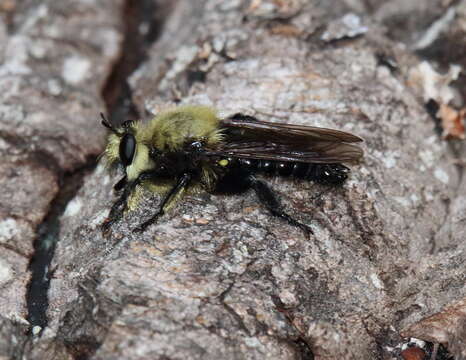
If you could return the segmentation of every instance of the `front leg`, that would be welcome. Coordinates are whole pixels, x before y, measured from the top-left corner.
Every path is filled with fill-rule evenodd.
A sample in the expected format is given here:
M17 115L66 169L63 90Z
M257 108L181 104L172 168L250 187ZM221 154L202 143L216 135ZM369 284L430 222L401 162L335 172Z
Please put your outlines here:
M166 208L170 206L176 198L181 192L187 188L192 179L192 175L189 173L184 173L178 178L176 183L165 196L160 204L158 212L154 215L148 220L143 223L134 230L136 232L142 232L149 226L155 223L161 215L162 216L165 212Z
M127 207L127 201L129 197L136 187L144 181L148 180L152 180L158 177L157 173L150 171L140 173L137 179L129 182L127 181L125 176L115 185L114 189L117 191L123 189L123 192L120 197L113 205L110 211L109 216L105 220L101 226L103 232L107 234L112 225L121 219Z
M113 188L115 192L118 192L125 188L128 182L127 181L127 177L125 174L114 186Z

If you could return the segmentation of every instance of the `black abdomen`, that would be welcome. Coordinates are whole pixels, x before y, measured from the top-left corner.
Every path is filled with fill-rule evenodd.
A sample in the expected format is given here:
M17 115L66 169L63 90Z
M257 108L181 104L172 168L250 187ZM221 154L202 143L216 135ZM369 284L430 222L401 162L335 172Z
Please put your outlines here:
M229 166L235 166L253 173L260 173L265 175L274 176L292 177L300 179L310 180L324 184L340 184L346 180L350 169L341 164L329 164L311 163L289 162L252 159L240 159L229 159Z

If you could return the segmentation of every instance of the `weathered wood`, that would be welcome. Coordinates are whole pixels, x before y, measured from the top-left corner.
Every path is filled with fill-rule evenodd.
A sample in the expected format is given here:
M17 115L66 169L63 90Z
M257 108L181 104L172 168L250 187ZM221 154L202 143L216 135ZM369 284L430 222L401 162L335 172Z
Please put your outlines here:
M81 358L110 359L332 359L396 359L403 339L399 331L465 297L465 228L464 223L466 184L461 169L454 165L455 152L435 131L435 124L425 109L422 89L410 80L410 71L420 63L408 40L400 36L389 39L391 22L382 16L383 2L369 1L233 1L198 1L158 2L160 8L174 6L157 40L149 50L147 59L129 79L132 101L143 119L174 102L207 104L217 107L223 116L242 111L265 120L338 128L364 137L365 160L353 166L350 180L341 188L335 189L309 183L280 179L270 181L290 213L312 226L315 234L306 238L302 232L270 216L257 202L253 193L238 197L225 197L202 194L190 196L141 235L130 231L153 213L159 198L145 193L142 205L114 227L110 237L104 239L99 228L115 198L111 187L119 178L100 165L87 178L60 218L60 240L51 266L55 269L49 293L49 326L36 344L36 357L47 357L47 351ZM67 147L57 151L56 167L62 170L72 169L102 148L102 139L90 119L97 119L99 97L94 81L74 85L90 105L84 109L84 100L58 100L50 95L40 97L35 91L29 100L42 109L61 108L63 119L50 115L43 125L56 129L56 121L71 118L64 137L79 149L67 154ZM48 186L50 197L41 197L43 217L58 185L40 178L37 186ZM447 9L433 0L427 17L433 20ZM110 56L104 58L93 76L104 80ZM423 23L409 22L405 27L423 33ZM382 55L397 59L392 69L380 59ZM400 13L415 14L419 9L399 5ZM47 81L61 72L53 70L40 72ZM34 117L23 118L26 128L35 126ZM458 11L457 21L465 21L465 12ZM60 27L71 33L69 20ZM109 22L103 10L94 9ZM22 99L21 106L28 106L28 99ZM400 38L410 46L400 46Z

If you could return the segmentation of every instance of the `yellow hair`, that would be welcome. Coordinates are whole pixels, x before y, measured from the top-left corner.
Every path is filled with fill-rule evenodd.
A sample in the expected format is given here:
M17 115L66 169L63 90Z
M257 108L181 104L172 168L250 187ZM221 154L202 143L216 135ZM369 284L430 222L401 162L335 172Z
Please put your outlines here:
M215 109L205 106L187 105L163 111L147 123L139 122L134 122L129 130L135 137L136 147L132 163L125 168L128 181L136 180L143 171L156 169L156 164L150 157L149 152L151 147L163 152L180 150L186 141L201 141L207 146L213 146L222 141L222 134L219 128L219 119ZM104 152L105 158L108 164L119 162L119 149L121 137L113 133L108 136L107 146ZM216 174L208 163L202 164L201 175L202 184L209 188L214 185ZM153 193L165 193L174 185L175 179L171 181L160 183L146 182L141 185ZM136 208L141 196L141 189L136 189L129 199L128 206L130 210ZM167 208L172 208L181 194L168 204ZM192 187L189 192L196 190Z

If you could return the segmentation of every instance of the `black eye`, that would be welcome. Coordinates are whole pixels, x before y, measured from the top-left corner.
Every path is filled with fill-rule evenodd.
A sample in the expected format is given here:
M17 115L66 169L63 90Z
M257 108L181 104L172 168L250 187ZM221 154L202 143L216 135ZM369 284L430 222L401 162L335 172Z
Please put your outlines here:
M128 133L123 136L123 137L120 142L119 149L119 155L120 159L124 166L127 166L131 164L134 156L136 145L136 141L133 135Z

